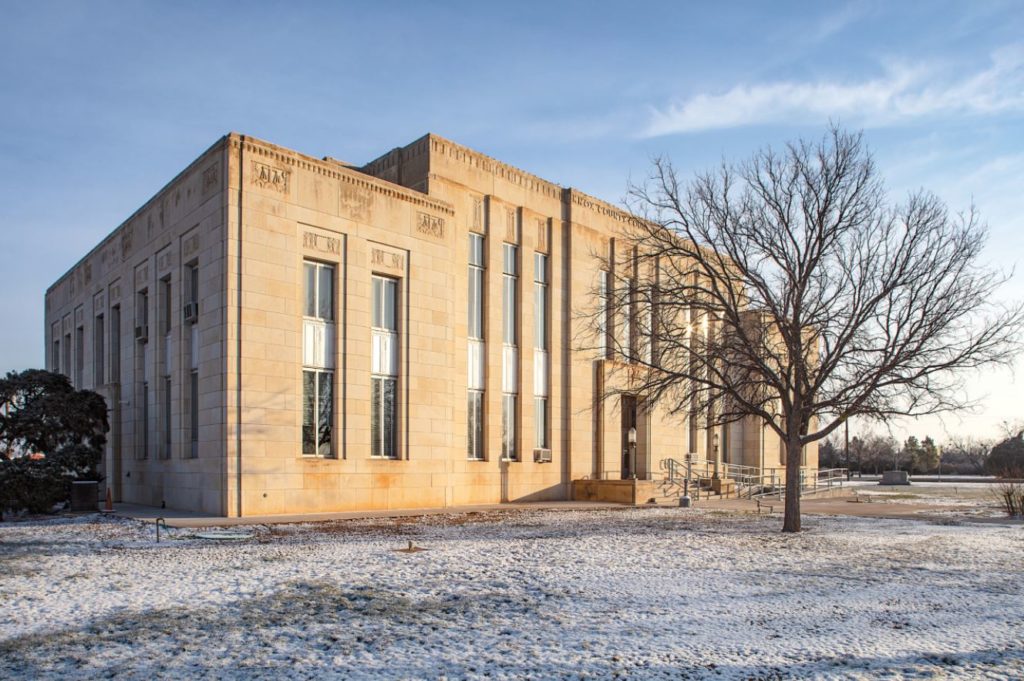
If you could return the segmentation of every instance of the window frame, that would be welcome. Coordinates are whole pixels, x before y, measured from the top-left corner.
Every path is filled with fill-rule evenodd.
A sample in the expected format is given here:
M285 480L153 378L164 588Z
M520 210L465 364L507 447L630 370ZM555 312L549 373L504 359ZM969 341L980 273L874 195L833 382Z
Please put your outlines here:
M373 373L374 366L371 360L370 456L375 459L390 460L401 460L400 439L400 400L399 396L402 352L400 330L401 278L374 273L371 277L371 334L380 334L392 336L393 350L396 354L395 374Z
M301 453L304 458L316 458L325 459L336 458L334 418L335 420L335 399L336 395L334 369L303 366L302 371L302 418ZM311 426L306 423L307 407L307 376L312 376L312 417ZM326 420L323 413L322 387L325 383L330 389L330 402L326 411ZM306 430L309 426L313 428L313 451L306 452ZM320 438L326 424L327 440ZM322 449L326 446L327 450Z

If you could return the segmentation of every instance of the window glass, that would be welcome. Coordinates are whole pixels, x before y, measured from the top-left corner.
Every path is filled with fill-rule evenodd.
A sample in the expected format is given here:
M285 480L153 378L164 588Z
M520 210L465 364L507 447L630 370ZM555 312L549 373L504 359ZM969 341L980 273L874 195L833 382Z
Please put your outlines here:
M474 266L484 268L484 237L477 234L470 234L469 263Z
M374 276L372 283L373 306L371 323L373 327L390 330L397 330L396 315L398 285L397 280Z
M377 277L373 277L372 282L372 319L371 323L373 327L382 328L382 322L383 318L381 305L383 286L383 279Z
M199 383L198 372L193 370L190 375L190 431L191 457L198 457L199 421Z
M318 372L317 427L317 452L319 456L326 457L332 455L333 390L332 386L333 372Z
M516 395L506 394L502 398L502 457L506 459L513 460L517 459L515 432L516 418Z
M192 266L189 268L190 288L190 298L188 302L198 302L199 298L199 270L198 266Z
M304 312L306 317L316 317L316 265L312 263L306 262L304 266L305 307Z
M467 417L468 431L467 435L468 447L468 458L478 460L483 458L483 392L472 390L468 392L467 407Z
M302 439L302 453L309 455L316 454L315 412L316 408L316 376L314 371L303 371L303 416Z
M542 284L548 284L547 261L547 255L540 253L534 253L534 282Z
M542 284L534 284L534 314L535 348L540 349L547 349L547 287Z
M391 330L397 330L396 319L397 287L397 281L393 279L384 279L384 298L383 303L384 315L383 320L384 328Z
M503 244L503 273L507 275L514 276L518 275L517 268L517 247L512 244Z
M517 340L516 327L516 310L517 306L516 295L516 278L511 276L505 275L503 282L503 343L510 345L515 345Z
M548 432L547 413L547 399L543 397L535 397L535 413L534 417L535 429L535 447L539 449L547 449L548 445L547 432Z
M382 406L381 402L382 384L383 379L379 378L372 378L371 384L371 456L381 456L382 446L382 430L381 426L382 418Z
M333 267L322 265L318 265L318 281L317 296L318 300L317 315L320 319L329 320L333 320L334 299L333 292Z
M470 338L483 339L483 306L482 302L483 276L483 270L471 267L469 274L468 309L468 335Z
M396 447L397 423L396 414L396 381L392 379L382 379L383 389L382 456L389 458L396 458L397 454Z

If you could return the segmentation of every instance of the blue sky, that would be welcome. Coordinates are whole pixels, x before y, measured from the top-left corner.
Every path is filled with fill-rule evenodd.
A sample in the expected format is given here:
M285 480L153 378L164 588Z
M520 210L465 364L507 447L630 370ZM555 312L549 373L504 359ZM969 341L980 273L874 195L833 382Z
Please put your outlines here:
M760 146L821 134L830 119L863 131L896 198L917 187L932 189L959 210L974 201L991 227L990 261L1007 269L1024 263L1024 2L974 2L696 3L660 2L370 2L360 3L66 2L5 3L0 27L0 223L3 288L0 309L8 331L0 339L0 369L42 365L42 301L45 288L220 135L234 129L313 155L363 162L431 130L551 180L618 202L630 178L642 178L653 155L668 154L684 173L745 156ZM1024 419L1020 385L1006 374L978 376L971 390L985 405L978 414L900 428L994 436L999 421ZM1006 290L1007 299L1024 299L1024 272Z

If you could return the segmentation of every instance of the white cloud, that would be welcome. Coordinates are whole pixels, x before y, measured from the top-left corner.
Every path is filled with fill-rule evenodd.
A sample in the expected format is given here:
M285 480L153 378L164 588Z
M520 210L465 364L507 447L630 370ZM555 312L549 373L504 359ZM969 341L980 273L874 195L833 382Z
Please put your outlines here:
M935 115L987 115L1024 110L1024 43L1001 49L991 54L991 64L981 71L956 79L944 79L936 68L890 64L881 78L854 83L818 82L778 82L759 85L738 85L722 94L703 93L653 111L644 136L651 137L669 134L782 122L815 123L834 118L870 127L889 125Z

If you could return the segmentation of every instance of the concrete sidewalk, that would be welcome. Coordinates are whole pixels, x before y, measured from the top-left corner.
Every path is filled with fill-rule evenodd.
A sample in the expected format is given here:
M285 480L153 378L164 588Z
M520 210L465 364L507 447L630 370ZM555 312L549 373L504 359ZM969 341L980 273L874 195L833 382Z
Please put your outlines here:
M630 507L619 504L598 502L559 501L555 502L529 502L419 509L402 509L371 511L229 517L218 516L126 503L115 503L115 514L127 518L152 521L161 517L167 526L177 528L198 528L274 524L302 523L338 520L415 517L431 515L476 513L481 512L535 510L562 510L569 511L603 509L624 509Z
M885 519L907 519L937 522L959 521L988 524L1024 525L1024 520L998 516L972 516L964 514L965 506L921 503L889 503L882 501L867 501L852 494L839 497L801 499L801 515L836 515ZM784 502L777 499L770 501L762 501L759 509L756 500L734 499L698 501L696 508L758 514L771 514L781 516L784 511ZM952 516L949 512L962 512Z

